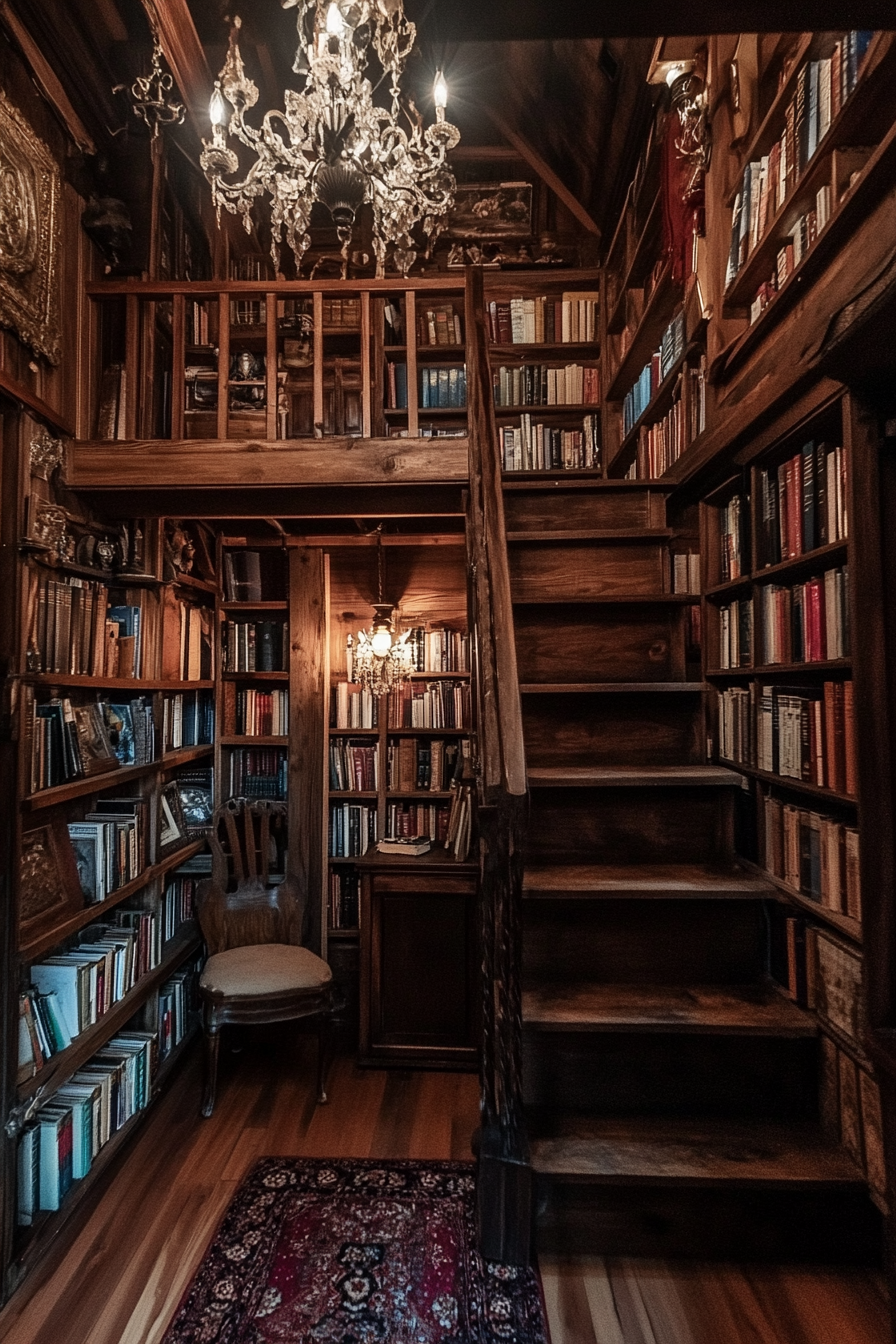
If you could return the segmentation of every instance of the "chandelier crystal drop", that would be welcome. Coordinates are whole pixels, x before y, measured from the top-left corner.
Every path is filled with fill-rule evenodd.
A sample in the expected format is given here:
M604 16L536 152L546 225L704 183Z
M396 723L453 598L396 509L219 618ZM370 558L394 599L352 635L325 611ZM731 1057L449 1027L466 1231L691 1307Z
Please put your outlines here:
M427 127L410 97L403 98L399 83L415 39L416 27L405 18L401 0L280 0L284 8L296 7L299 43L293 70L306 80L302 91L286 90L284 109L265 112L257 128L245 116L258 103L259 89L245 73L238 43L240 19L234 20L227 56L210 101L212 139L204 142L200 163L209 181L219 220L221 208L242 216L247 233L252 229L251 213L259 198L269 195L272 230L271 256L277 270L284 235L299 268L310 241L311 208L316 199L329 208L341 244L345 277L356 212L365 201L371 205L377 276L383 276L389 257L400 274L407 275L418 254L413 231L419 224L433 246L453 205L456 183L446 155L460 140L459 130L446 120L447 86L440 70L432 90L437 119ZM381 73L375 84L386 81L391 107L377 106L367 68L372 56ZM256 159L240 179L240 159L228 142L229 136L254 153Z

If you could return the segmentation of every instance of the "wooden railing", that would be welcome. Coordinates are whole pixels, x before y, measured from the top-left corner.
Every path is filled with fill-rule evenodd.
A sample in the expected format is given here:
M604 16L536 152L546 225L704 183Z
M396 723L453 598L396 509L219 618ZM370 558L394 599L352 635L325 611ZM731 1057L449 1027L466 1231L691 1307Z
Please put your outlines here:
M527 804L526 775L497 434L486 345L482 270L469 268L466 298L468 414L470 453L470 486L467 516L474 668L480 849L483 1022L481 1074L481 1120L478 1149L478 1216L480 1249L486 1258L517 1264L527 1264L530 1251L531 1179L522 1103L522 1015L521 992L523 845Z

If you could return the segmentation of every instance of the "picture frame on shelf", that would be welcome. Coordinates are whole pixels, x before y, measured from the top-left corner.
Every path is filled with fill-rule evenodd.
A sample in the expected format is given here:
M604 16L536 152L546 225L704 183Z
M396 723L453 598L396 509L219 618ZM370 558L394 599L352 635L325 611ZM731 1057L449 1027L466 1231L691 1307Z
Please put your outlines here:
M159 845L160 853L165 854L171 852L187 840L186 825L184 820L179 788L176 782L171 782L163 787L160 796Z
M518 239L532 236L533 187L531 182L516 181L512 182L472 183L457 185L454 204L446 231L449 238L472 239Z
M84 908L84 898L75 855L66 826L60 821L36 828L23 834L19 875L19 921L20 940L25 942Z

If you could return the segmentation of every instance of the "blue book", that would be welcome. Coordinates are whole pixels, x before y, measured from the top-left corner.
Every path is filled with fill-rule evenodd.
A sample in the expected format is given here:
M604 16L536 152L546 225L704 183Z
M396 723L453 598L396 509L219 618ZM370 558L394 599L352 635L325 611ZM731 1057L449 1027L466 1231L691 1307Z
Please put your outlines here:
M407 364L402 362L394 364L395 376L395 383L396 405L396 409L407 409L408 404L407 369Z

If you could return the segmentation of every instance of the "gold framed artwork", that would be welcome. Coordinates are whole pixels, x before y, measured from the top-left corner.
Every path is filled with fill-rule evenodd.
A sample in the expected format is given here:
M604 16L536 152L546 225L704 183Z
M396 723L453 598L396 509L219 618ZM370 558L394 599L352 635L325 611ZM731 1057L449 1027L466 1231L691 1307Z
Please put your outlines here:
M22 341L53 364L58 363L60 352L59 300L58 285L61 182L59 168L47 147L36 135L20 113L0 89L0 324L13 330Z

